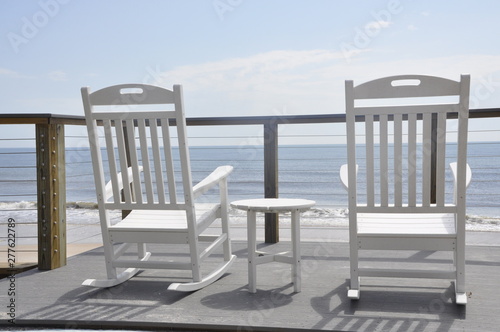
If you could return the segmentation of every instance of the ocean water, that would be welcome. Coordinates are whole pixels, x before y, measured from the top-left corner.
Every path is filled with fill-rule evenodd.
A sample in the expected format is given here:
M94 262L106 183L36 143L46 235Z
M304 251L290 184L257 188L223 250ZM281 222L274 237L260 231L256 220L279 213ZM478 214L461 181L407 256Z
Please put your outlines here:
M279 151L279 197L312 199L317 203L315 207L303 215L302 224L306 226L346 226L348 213L347 208L347 195L339 179L339 167L346 162L346 145L298 145L296 146L280 146ZM230 200L264 197L263 170L263 151L261 146L220 146L218 147L194 147L190 148L193 182L198 182L219 165L232 165L234 170L229 179L229 192ZM494 142L470 143L468 160L473 172L473 180L468 190L467 201L468 229L481 230L500 230L500 143ZM14 217L21 221L36 221L36 174L34 149L5 149L0 149L0 219ZM98 223L93 175L89 149L84 148L66 148L67 214L67 223L80 224ZM231 214L233 223L245 224L245 212L232 209ZM209 192L207 200L216 200L216 195ZM447 180L451 185L451 174ZM114 217L119 218L118 212Z

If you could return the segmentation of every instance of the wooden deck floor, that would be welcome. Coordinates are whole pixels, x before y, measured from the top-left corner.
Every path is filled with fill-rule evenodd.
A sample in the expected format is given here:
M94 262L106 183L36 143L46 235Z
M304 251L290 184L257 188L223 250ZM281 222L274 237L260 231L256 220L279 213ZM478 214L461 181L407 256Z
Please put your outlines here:
M144 271L130 281L111 289L97 289L81 286L81 282L88 277L104 277L102 247L70 258L66 267L51 271L27 271L17 276L15 280L3 279L0 284L0 316L3 327L9 326L8 306L12 297L8 295L9 288L15 287L15 314L17 326L73 328L115 328L139 330L204 331L292 331L296 330L363 331L498 331L500 324L500 246L475 244L467 246L467 287L469 302L466 307L453 304L453 283L444 280L388 279L371 278L364 281L360 301L350 301L346 296L348 285L348 243L302 241L303 274L302 292L294 294L288 265L273 263L258 267L257 294L247 293L247 258L245 241L233 241L233 251L238 257L230 272L217 282L199 291L191 293L181 293L166 290L169 283L185 278L186 274L168 275L166 271ZM434 264L451 261L443 254L421 252L406 252L388 257L380 254L367 256L363 260L378 265L390 260L394 264L404 264L407 259L430 267ZM283 241L274 245L259 245L264 249L278 252L288 250L290 243Z

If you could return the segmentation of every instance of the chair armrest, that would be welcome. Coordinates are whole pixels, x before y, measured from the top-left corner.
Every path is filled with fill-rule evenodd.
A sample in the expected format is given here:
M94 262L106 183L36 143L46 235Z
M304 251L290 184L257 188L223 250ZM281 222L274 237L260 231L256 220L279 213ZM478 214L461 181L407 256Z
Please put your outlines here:
M209 175L193 187L194 199L202 195L216 185L225 180L232 171L234 167L230 166L221 166L217 168Z
M349 165L345 164L341 166L340 171L340 178L343 185L346 190L348 190L348 166ZM356 175L358 171L358 165L356 165Z
M105 189L105 201L109 201L108 200L112 195L113 197L113 191L112 182L110 181L106 184ZM121 172L117 174L118 182L118 191L121 191L123 188L123 183L122 179ZM128 167L127 171L128 173L128 177L131 184L133 181L133 172L131 167ZM143 167L139 165L139 172L143 172Z
M469 164L466 164L466 188L468 187L471 181L472 176L472 172L470 167ZM450 168L451 168L454 180L454 184L456 185L457 179L457 163L455 162L449 164Z

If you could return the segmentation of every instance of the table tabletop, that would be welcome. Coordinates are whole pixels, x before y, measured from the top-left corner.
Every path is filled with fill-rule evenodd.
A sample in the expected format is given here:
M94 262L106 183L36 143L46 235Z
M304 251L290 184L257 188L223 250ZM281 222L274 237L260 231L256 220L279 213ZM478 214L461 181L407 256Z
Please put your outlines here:
M306 210L315 205L316 203L315 201L303 199L275 198L263 198L259 199L252 199L240 200L231 202L231 206L238 209L250 211L272 212L289 211L293 209Z

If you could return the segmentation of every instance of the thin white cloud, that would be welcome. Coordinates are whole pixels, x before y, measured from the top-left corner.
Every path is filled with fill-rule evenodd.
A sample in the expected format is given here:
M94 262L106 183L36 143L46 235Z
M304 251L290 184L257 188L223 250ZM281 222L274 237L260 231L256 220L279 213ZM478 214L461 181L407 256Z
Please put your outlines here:
M478 55L460 55L445 57L428 58L379 61L374 62L368 58L360 59L349 66L336 65L329 68L324 68L324 74L329 73L338 77L344 77L362 81L367 81L375 78L394 75L407 74L416 74L440 76L458 80L461 73L470 73L472 80L490 75L492 73L500 71L500 56L496 55Z
M313 50L309 51L274 51L255 55L244 58L232 58L214 62L178 67L165 72L156 71L153 82L146 82L170 87L174 84L183 84L190 116L212 116L206 111L213 110L219 116L236 115L260 115L273 114L275 109L286 110L286 114L309 114L342 113L344 109L344 80L351 79L358 83L385 76L405 74L418 74L442 76L458 80L461 73L471 73L473 84L478 83L479 78L494 80L493 88L499 91L489 92L488 100L479 100L482 102L491 102L495 96L500 96L500 84L496 83L496 76L490 78L491 73L497 72L500 80L500 56L486 55L469 55L435 58L407 59L397 61L391 60L373 60L380 57L369 56L377 50L367 50L355 55L353 61L347 62L341 51Z
M4 68L0 68L0 76L2 76L10 78L31 78L28 76L26 76L12 70Z
M16 76L19 75L15 72L7 69L1 68L0 69L0 75L7 76Z
M415 25L411 24L407 26L408 30L413 31L419 30L418 29Z
M68 80L67 75L67 73L63 71L57 70L58 71L53 71L48 74L49 79L53 81L66 81Z
M258 85L266 85L275 83L288 82L292 79L300 79L307 75L311 68L321 67L336 61L343 61L343 53L324 50L313 50L309 51L273 51L259 54L244 58L233 58L215 62L179 67L156 76L157 83L170 82L189 82L194 89L204 89L210 86L214 89L222 89L247 88Z
M150 80L146 82L170 87L174 84L183 84L186 96L186 100L191 116L210 116L204 112L208 109L216 109L219 116L233 115L260 115L273 113L275 108L283 109L284 104L291 107L286 107L288 114L308 112L303 109L302 101L312 97L315 91L321 91L323 87L315 87L320 83L317 72L336 63L346 63L341 51L321 50L295 51L287 50L279 50L254 55L243 58L233 58L212 62L178 67L168 71L151 73Z
M81 104L81 99L77 98L28 98L24 99L19 99L15 101L23 108L31 110L31 112L36 113L68 114L83 115L83 110Z

